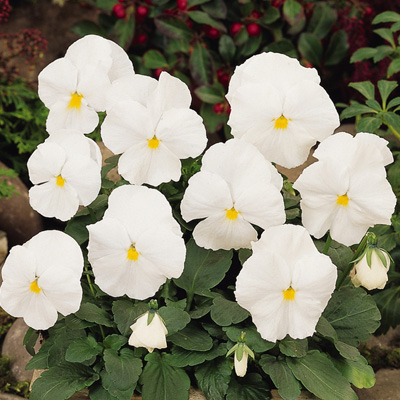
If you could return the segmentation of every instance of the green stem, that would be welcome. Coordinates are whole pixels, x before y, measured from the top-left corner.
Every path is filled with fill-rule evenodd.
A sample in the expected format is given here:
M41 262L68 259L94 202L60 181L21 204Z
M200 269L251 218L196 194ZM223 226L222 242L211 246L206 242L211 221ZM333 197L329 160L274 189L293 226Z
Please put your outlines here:
M194 293L193 292L189 292L188 295L187 300L187 304L185 308L185 311L188 312L190 311L192 302L194 297Z
M323 250L323 254L327 255L332 241L330 234L330 232L328 232L328 234L326 242Z
M399 141L400 139L400 134L392 125L386 124L391 131L396 137Z

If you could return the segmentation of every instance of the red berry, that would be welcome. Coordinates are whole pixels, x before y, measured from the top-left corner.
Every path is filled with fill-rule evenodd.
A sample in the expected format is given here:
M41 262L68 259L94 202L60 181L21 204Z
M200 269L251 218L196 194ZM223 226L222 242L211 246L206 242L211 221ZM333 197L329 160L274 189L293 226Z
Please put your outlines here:
M218 76L218 80L223 86L227 87L229 83L230 79L230 75L226 73L224 74L219 77Z
M192 21L188 19L187 21L186 19L186 25L190 28L188 29L192 29L193 25L193 22Z
M125 3L126 0L118 0L118 2L123 3Z
M163 68L157 68L154 72L155 77L158 79L160 75L163 71Z
M236 22L231 26L230 30L231 34L233 37L237 35L242 28L244 26L241 23L237 22Z
M247 27L247 31L250 37L251 36L258 36L260 34L261 30L258 24L254 23L250 23Z
M118 3L114 5L112 10L114 15L119 19L121 19L125 18L126 14L126 10L123 4L119 3Z
M148 38L146 34L143 33L138 35L137 40L139 44L144 44L146 43Z
M143 6L139 6L136 8L136 12L138 16L139 15L143 17L146 17L148 15L149 11L147 7Z
M220 31L213 27L207 27L205 30L206 33L208 37L212 39L217 39L220 35Z
M261 17L261 13L259 11L255 10L254 10L250 13L251 17L253 17L255 19L259 19Z
M216 103L218 104L214 104L213 108L213 112L216 114L221 114L223 113L225 108L224 103Z
M187 8L187 0L178 0L176 1L177 7L178 9L182 11L186 10Z

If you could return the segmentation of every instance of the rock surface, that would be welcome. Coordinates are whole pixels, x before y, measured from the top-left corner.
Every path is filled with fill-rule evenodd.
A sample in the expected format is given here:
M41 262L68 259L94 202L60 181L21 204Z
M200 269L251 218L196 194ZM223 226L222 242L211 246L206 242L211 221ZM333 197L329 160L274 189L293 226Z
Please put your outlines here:
M16 395L5 393L0 393L0 400L24 400L24 398Z
M376 372L376 383L373 388L365 389L354 389L358 395L360 400L400 400L400 370L394 369L382 369Z

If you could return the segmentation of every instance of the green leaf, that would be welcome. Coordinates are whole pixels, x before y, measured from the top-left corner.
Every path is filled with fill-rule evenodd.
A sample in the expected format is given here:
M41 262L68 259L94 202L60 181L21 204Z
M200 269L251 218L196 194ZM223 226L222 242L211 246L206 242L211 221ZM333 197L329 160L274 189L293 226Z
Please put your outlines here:
M179 39L188 40L192 37L192 33L184 21L176 17L167 15L161 15L153 19L156 26L160 33L164 35L173 39Z
M202 101L206 103L213 104L224 102L225 99L223 94L216 87L212 86L199 86L194 91L197 97Z
M190 351L180 348L182 347L174 346L172 349L172 354L170 360L171 365L178 367L184 367L197 365L202 364L206 361L212 360L218 357L225 356L227 351L225 344L222 343L218 346L214 346L211 350L199 352L194 351Z
M340 30L333 33L329 42L327 50L325 55L324 64L327 66L331 66L336 65L346 57L349 49L349 45L347 39L347 35L344 30Z
M199 387L203 392L208 400L224 400L227 392L229 383L231 379L231 371L230 361L224 357L218 360L211 362L207 362L196 368L195 372L195 376Z
M375 24L376 24L384 22L399 22L400 20L400 14L397 13L393 11L386 11L379 14L373 19L372 23Z
M171 307L162 307L158 311L165 324L168 331L168 335L172 335L186 327L186 326L190 321L191 319L188 313L183 310L177 308Z
M140 303L134 304L131 300L125 299L113 301L112 311L114 315L114 319L117 325L118 329L122 335L127 336L132 332L130 326L134 323L137 318L148 311L148 305L144 303Z
M216 114L213 110L213 106L209 104L203 102L200 109L200 114L203 119L203 124L204 122L207 132L208 133L213 134L220 130L226 123L228 119L228 115L224 113L220 114Z
M364 82L353 82L348 85L353 88L359 92L365 97L368 99L374 99L375 97L375 91L374 86L371 82L367 81L362 81Z
M168 337L168 341L187 350L196 351L207 351L211 349L213 345L213 342L211 337L208 333L204 331L200 325L193 323L184 328L184 329Z
M392 327L394 328L400 324L400 287L397 286L392 288L387 288L384 290L382 290L373 295L374 300L375 300L382 315L382 323L379 329L379 333L386 333L389 328Z
M267 384L259 374L249 373L243 378L239 379L235 378L231 379L228 389L227 393L226 400L252 400L269 399L269 388Z
M135 31L135 19L132 14L127 22L125 19L119 19L115 24L113 29L114 33L117 38L117 43L122 47L129 46L133 39Z
M87 336L89 337L79 338L73 341L69 346L66 352L65 357L66 361L70 362L81 363L90 359L100 354L103 349L101 345L97 343L96 339L92 336Z
M357 103L355 103L346 108L341 112L340 117L341 120L354 117L355 116L367 113L368 114L372 113L376 114L375 110L365 105Z
M271 24L278 20L280 18L280 14L278 9L274 7L270 6L271 7L268 7L264 15L260 18L258 22L263 26L266 27Z
M308 353L305 357L299 358L287 358L287 363L294 375L304 386L308 390L318 397L327 400L356 400L359 398L351 388L349 383L326 356L326 355L315 350Z
M369 99L367 100L366 101L366 105L371 108L378 112L382 111L382 108L380 104L374 99Z
M243 265L246 260L252 255L252 250L250 249L240 249L238 253L240 263Z
M86 321L93 322L97 324L113 328L114 324L109 313L105 310L99 307L92 303L86 302L88 303L82 303L79 311L74 314L81 319Z
M393 250L396 246L397 242L396 243L396 238L398 235L392 230L391 226L383 225L379 225L379 224L374 226L374 227L369 230L374 233L375 233L378 238L378 242L377 244L379 248L383 248L389 252Z
M395 58L390 64L387 71L387 77L391 77L394 74L400 71L400 58Z
M368 47L364 47L359 49L354 52L350 59L350 63L353 63L372 58L376 55L377 51L375 48Z
M234 41L230 36L226 35L222 35L219 40L219 52L222 58L225 62L230 62L234 58L236 51L236 47Z
M108 336L104 339L103 344L105 348L109 348L114 350L118 350L128 342L128 339L124 336L114 334Z
M116 397L111 395L100 383L96 382L96 383L91 386L90 386L89 390L90 400L120 400L120 397ZM103 370L101 374L102 376L106 375L106 372Z
M387 45L376 46L376 53L373 58L373 62L376 63L377 63L386 57L387 57L393 53L394 51L392 47Z
M362 117L357 123L357 127L356 125L357 132L364 132L375 133L379 128L382 124L382 122L379 118L375 117Z
M63 362L63 364L53 367L48 370L43 372L39 378L33 383L30 398L32 400L60 400L69 399L74 393L91 385L97 380L99 379L99 375L95 373L91 368L84 366L80 364Z
M203 24L211 26L222 32L226 33L226 28L224 24L210 17L210 15L205 12L201 11L188 11L186 14L195 22L201 24Z
M337 18L337 13L335 9L326 3L317 3L314 8L313 13L308 26L308 31L314 33L319 39L323 39L330 31L334 24Z
M301 4L297 1L293 0L287 0L284 2L283 9L283 14L286 21L292 26L296 24L303 15L303 8Z
M211 308L211 317L216 324L222 326L228 326L232 324L236 324L246 319L249 315L249 313L235 302L226 299L222 297L218 297L213 300L213 305Z
M380 314L375 302L371 296L366 294L364 290L360 288L354 288L350 286L345 286L333 294L326 308L322 314L334 328L340 340L352 346L358 346L363 341L367 340L371 335L379 326Z
M298 48L301 55L309 62L314 66L319 66L321 62L323 52L323 48L320 39L312 33L304 32L299 36Z
M368 365L367 360L363 356L359 355L357 360L340 359L331 359L334 365L349 382L358 388L370 388L374 386L376 380L374 372L371 366Z
M295 377L285 361L277 360L276 357L269 355L262 355L259 363L264 372L269 375L274 384L277 388L280 395L286 400L293 400L297 399L300 395L301 391L301 386Z
M187 245L187 251L185 265L183 274L178 279L174 279L175 284L179 287L183 289L188 293L195 294L200 294L216 286L223 279L231 264L232 255L232 251L221 250L217 251L207 250L196 245L192 238Z
M124 347L118 354L118 350L108 349L104 349L104 357L105 369L113 383L113 386L116 390L123 391L134 389L142 371L142 361L138 358L135 357L133 350Z
M292 42L286 39L282 39L282 40L277 41L270 44L265 47L264 47L263 51L269 52L268 51L284 54L294 58L297 58L297 51Z
M45 341L37 353L30 359L25 368L26 370L41 369L46 369L50 366L48 365L49 351L50 349L53 344L52 341L47 340L49 341Z
M275 347L275 343L264 340L254 326L247 327L243 328L232 326L227 328L223 328L227 335L229 339L233 342L237 342L242 332L246 332L246 345L252 350L257 353L262 353L271 349Z
M92 219L90 215L84 216L78 216L74 217L69 220L65 229L65 232L77 241L77 243L81 245L87 241L88 241L89 235L88 231L86 226L93 223Z
M92 34L104 37L108 36L107 35L107 34L103 27L100 26L94 22L89 20L83 20L76 23L71 27L71 31L77 35L81 37Z
M256 53L261 44L262 39L262 35L260 35L253 37L249 37L249 39L240 47L238 52L240 57L247 57Z
M210 15L211 15L215 18L222 19L226 19L227 15L227 5L226 5L224 0L212 0L214 1L209 1L202 5L201 9Z
M373 32L375 33L385 40L389 42L394 48L395 46L395 44L393 34L391 30L386 28L382 28L378 29L375 29Z
M397 82L393 81L381 80L377 83L381 98L383 103L386 104L387 100L390 95L398 86Z
M187 400L190 386L190 379L184 370L175 367L170 363L171 355L165 354L151 353L144 358L147 362L141 377L141 383L143 384L142 391L143 400Z
M143 56L143 62L145 67L151 69L164 68L168 67L168 63L164 56L160 51L156 50L148 50Z
M389 101L388 106L387 104L387 109L390 109L399 105L400 105L400 97L397 97Z
M287 356L294 357L303 357L307 354L308 348L308 342L306 338L304 339L294 339L287 335L285 339L279 341L279 348L282 353Z
M213 61L210 53L200 42L196 42L194 46L191 54L189 60L189 67L193 78L195 82L199 85L205 85L213 83Z
M39 333L33 329L29 327L25 335L23 340L23 344L30 355L34 357L35 353L34 347L37 341Z

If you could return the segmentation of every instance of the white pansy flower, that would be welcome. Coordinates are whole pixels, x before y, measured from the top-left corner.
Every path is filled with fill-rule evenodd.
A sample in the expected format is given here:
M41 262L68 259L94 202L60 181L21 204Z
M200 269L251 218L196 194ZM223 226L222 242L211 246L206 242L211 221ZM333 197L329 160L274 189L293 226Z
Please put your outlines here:
M114 190L109 197L109 206L105 213L103 220L87 227L89 232L88 257L93 269L96 284L106 293L114 297L126 295L132 298L142 300L154 295L162 284L168 279L179 277L183 271L186 252L184 241L178 224L172 216L172 211L168 202L162 194L156 190L141 186L125 185Z
M201 171L190 178L188 187L185 192L181 205L181 210L184 220L205 219L197 224L193 232L194 239L199 246L215 250L222 249L230 249L249 248L251 241L257 240L257 232L253 224L265 229L285 222L285 216L283 200L280 190L282 186L282 179L276 170L258 151L253 145L238 139L231 139L224 144L220 143L212 146L203 156Z
M163 321L157 312L152 310L153 315L151 315L151 321L149 324L149 312L146 313L137 319L137 320L134 324L130 326L132 333L128 341L129 345L136 347L144 347L151 353L155 348L162 349L167 347L166 336L168 332Z
M228 123L232 129L231 133L234 137L243 139L255 145L268 160L288 168L293 168L305 162L311 148L317 141L321 141L333 133L334 129L339 126L339 117L334 105L326 92L319 84L319 77L315 70L302 67L298 61L282 54L264 53L252 57L236 69L231 79L227 96L231 107L231 111Z
M72 44L67 51L65 57L56 60L44 68L38 76L38 89L39 97L50 110L46 125L49 132L59 129L66 128L77 129L85 134L93 131L99 122L97 111L104 111L108 102L108 94L111 88L111 83L116 79L134 75L133 66L124 50L113 42L96 35L88 35Z
M75 215L80 205L87 206L97 197L101 186L101 157L99 147L90 139L85 137L75 130L63 130L51 136L35 150L29 159L27 164L30 180L34 185L29 191L29 198L31 206L42 215L46 217L54 217L64 221L68 220Z
M118 167L119 173L132 184L140 184L147 183L154 186L171 180L178 181L181 175L181 159L198 156L204 150L207 141L205 128L199 115L189 108L191 101L190 91L183 82L163 71L158 82L151 78L141 79L123 80L115 83L112 93L113 98L120 97L121 101L115 103L113 107L107 110L107 115L101 129L102 138L106 146L115 154L122 154L119 160ZM135 93L129 98L127 87L135 87L136 82L141 89L141 99Z
M337 271L329 257L318 252L309 234L302 226L288 225L283 225L270 228L265 231L258 242L252 243L253 254L244 264L237 278L235 294L238 304L250 312L254 323L258 331L264 339L274 342L284 338L288 335L295 339L301 339L313 335L316 325L334 290L337 276Z
M80 283L83 267L83 257L80 247L70 236L59 231L42 231L23 245L13 247L2 269L2 277L3 281L0 291L0 304L3 309L14 317L23 317L27 325L37 330L44 330L54 325L57 320L58 312L65 316L78 311L82 297L82 289Z
M320 238L329 230L333 239L347 246L359 243L369 228L377 224L383 224L390 225L396 202L396 198L389 183L386 178L386 172L384 166L393 160L385 140L371 134L361 133L354 137L347 133L341 132L323 141L313 155L320 160L306 168L294 184L293 187L300 192L301 196L302 221L304 226L314 237Z

